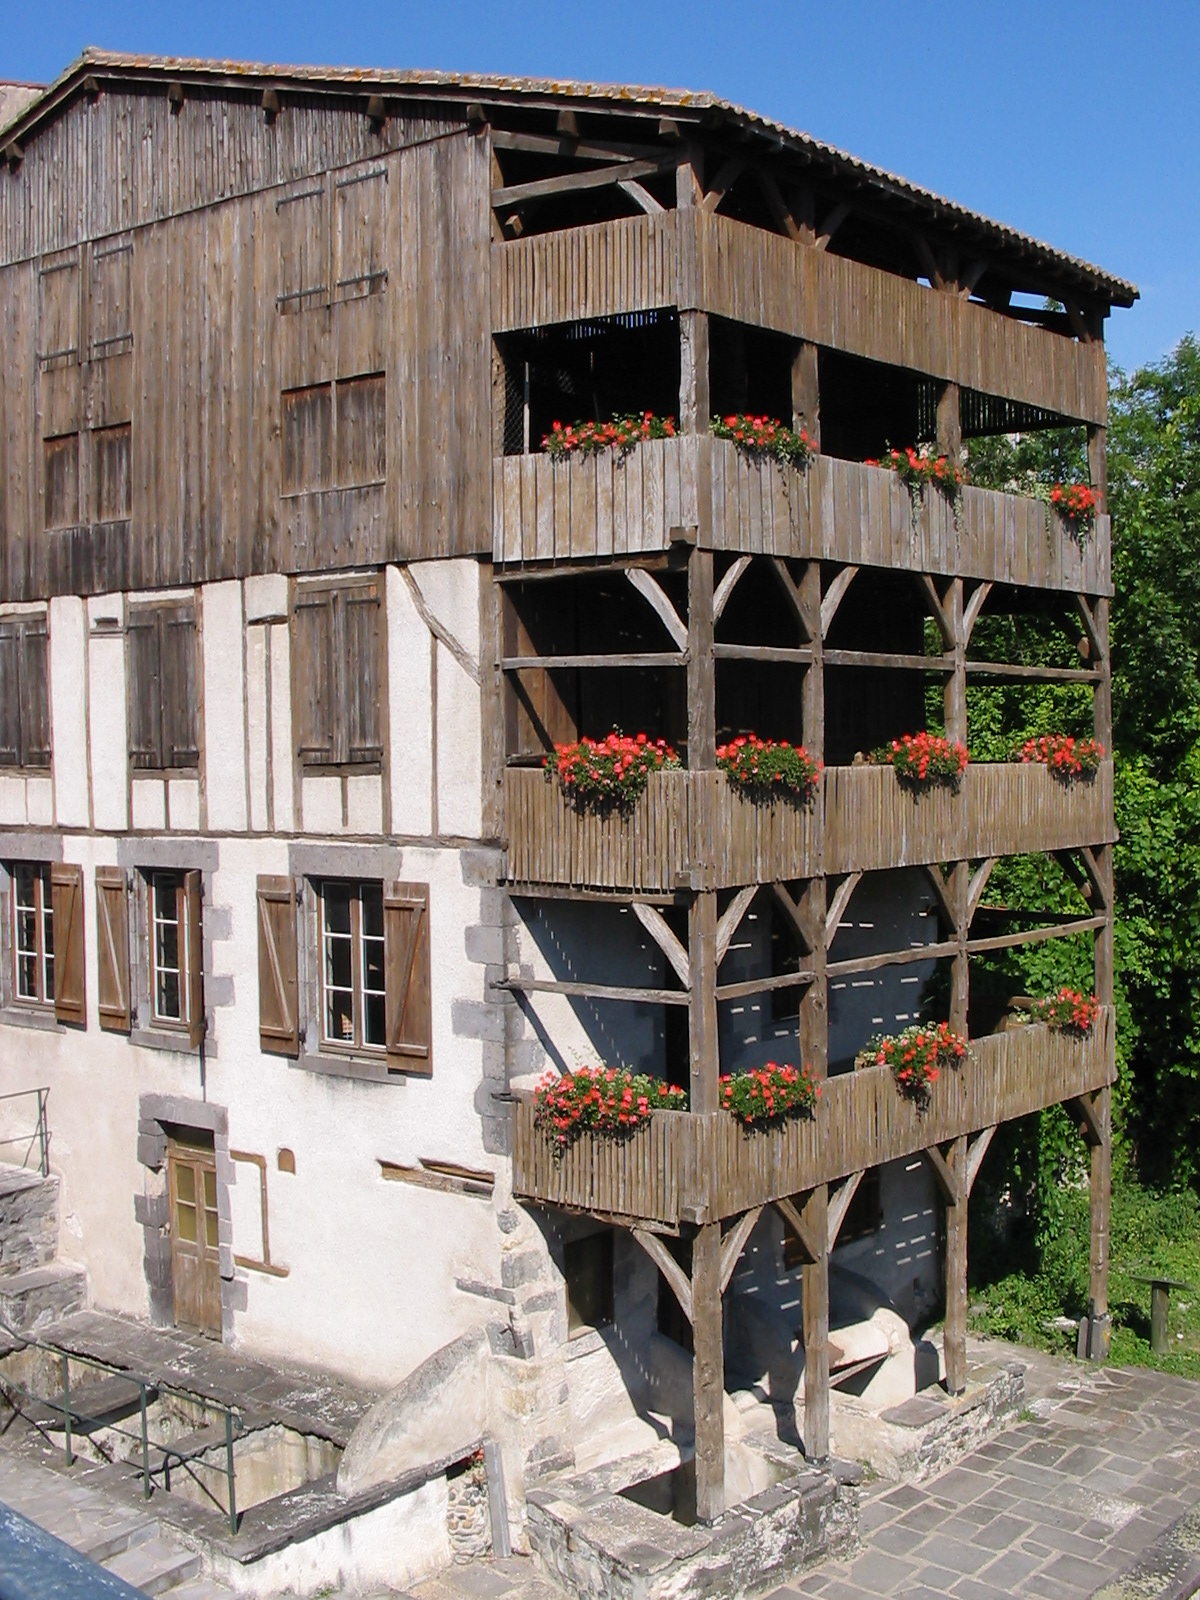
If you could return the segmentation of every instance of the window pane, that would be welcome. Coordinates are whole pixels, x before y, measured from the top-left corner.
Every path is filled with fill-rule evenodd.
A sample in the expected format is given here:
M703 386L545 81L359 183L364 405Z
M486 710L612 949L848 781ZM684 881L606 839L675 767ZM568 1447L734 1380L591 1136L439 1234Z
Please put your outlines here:
M179 974L175 972L160 970L157 976L154 1007L155 1013L159 1018L176 1021L181 1020Z
M218 1218L215 1210L205 1210L205 1229L207 1246L212 1249L217 1249L219 1244L218 1233Z
M176 1187L177 1197L181 1200L193 1204L196 1198L195 1185L195 1175L192 1168L181 1164L176 1167Z
M17 985L19 998L34 1000L39 999L37 983L36 956L20 954L17 963Z
M179 901L181 887L178 873L154 874L151 897L153 924L153 1007L156 1017L170 1021L183 1021L180 951Z
M16 903L19 907L32 909L35 905L35 893L36 869L28 863L19 863L14 868L13 879Z
M363 1044L383 1048L386 1043L385 1004L384 997L380 993L365 996Z
M350 935L351 927L351 888L348 884L326 882L323 886L325 925L328 932Z
M196 1206L179 1202L176 1207L176 1225L179 1237L183 1242L193 1243L197 1242Z
M347 990L338 990L328 989L326 997L326 1037L333 1042L350 1044L354 1043L354 1032L352 994Z
M365 936L383 939L383 910L382 885L378 884L364 883L360 890L362 909L362 929Z

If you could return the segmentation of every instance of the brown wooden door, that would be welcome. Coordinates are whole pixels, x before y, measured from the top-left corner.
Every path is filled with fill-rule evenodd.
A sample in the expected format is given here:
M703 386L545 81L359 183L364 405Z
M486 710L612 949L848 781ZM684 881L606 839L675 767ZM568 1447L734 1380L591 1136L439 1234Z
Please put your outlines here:
M173 1136L168 1143L168 1156L171 1214L170 1226L174 1318L175 1324L220 1338L222 1326L219 1263L216 1171L212 1137L199 1134Z

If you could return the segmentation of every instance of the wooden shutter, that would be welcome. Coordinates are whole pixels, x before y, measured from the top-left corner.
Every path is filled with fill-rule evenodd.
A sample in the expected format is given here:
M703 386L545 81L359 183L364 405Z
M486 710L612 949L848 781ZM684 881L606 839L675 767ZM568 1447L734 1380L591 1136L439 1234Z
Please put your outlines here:
M196 670L196 635L194 609L189 605L164 609L160 615L160 652L161 674L160 685L162 728L161 742L162 764L169 768L192 768L198 765Z
M428 885L398 883L385 884L384 905L386 1047L393 1066L414 1073L431 1073L431 971Z
M202 873L194 869L183 874L182 903L183 920L186 929L187 971L185 975L187 998L187 1018L190 1044L194 1047L201 1045L205 1032L203 977L202 902Z
M128 610L126 625L126 658L129 754L134 768L155 770L163 768L161 697L160 633L157 610L141 607Z
M336 386L337 426L337 485L341 488L384 482L386 478L386 379L383 373L338 382Z
M51 888L55 953L54 968L54 1009L57 1021L86 1026L83 902L83 871L79 865L55 863L51 867Z
M328 276L329 262L329 213L327 196L323 185L319 180L276 200L279 243L280 290L277 299L278 310L297 313L310 306L327 304L329 300Z
M21 621L21 664L20 677L21 699L21 764L28 768L46 768L51 764L51 748L48 667L48 633L47 618L45 613L23 617Z
M130 282L133 244L129 238L111 239L93 245L91 255L89 321L91 359L98 360L132 349L131 303Z
M259 1000L260 1004L260 1045L263 1051L296 1056L299 1048L298 1006L298 959L295 885L291 878L259 875L257 879Z
M344 176L337 181L335 191L336 299L349 299L381 291L386 283L386 223L387 169L376 167Z
M44 527L49 530L78 526L80 513L79 498L79 436L77 431L43 440L43 511Z
M293 701L298 753L302 764L313 766L332 765L340 758L334 730L338 720L336 705L333 594L329 589L297 588L294 603L292 633Z
M342 607L342 637L338 654L340 722L344 735L343 759L350 763L376 763L382 758L382 656L380 634L381 607L379 584L349 585L338 597Z
M284 391L281 396L281 493L286 494L308 492L333 486L333 393L331 384L324 383L304 388Z
M131 424L94 429L90 435L91 448L90 465L92 510L92 521L98 523L129 519L131 501L130 472Z
M80 278L78 252L74 251L69 257L42 267L39 273L39 361L43 368L74 363L79 360L80 296Z
M98 1006L101 1029L129 1033L132 1017L129 976L128 884L124 869L99 866L96 870L97 919Z
M0 767L19 767L21 763L21 711L22 699L21 688L22 638L19 620L15 618L0 619Z

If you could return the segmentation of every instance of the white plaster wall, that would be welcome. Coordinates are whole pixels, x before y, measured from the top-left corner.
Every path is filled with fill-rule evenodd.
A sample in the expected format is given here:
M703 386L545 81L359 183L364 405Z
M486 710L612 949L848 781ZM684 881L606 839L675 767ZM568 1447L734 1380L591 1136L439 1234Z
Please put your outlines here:
M203 690L206 797L209 827L217 831L242 831L247 825L247 767L245 733L246 709L242 585L238 580L207 585L202 590ZM170 798L173 827L199 826L184 820L181 795L178 819L175 791Z
M0 826L24 826L27 822L26 789L26 779L22 776L10 773L0 774Z
M269 628L263 625L247 624L245 651L246 693L248 812L250 828L264 833L271 825L270 765L271 735L268 706L268 680L271 668L269 649Z
M49 602L49 648L53 770L58 824L70 827L85 827L89 824L88 747L87 618L85 603L76 597L60 597Z
M522 971L535 978L660 988L669 986L662 953L628 908L558 900L520 902L519 948ZM664 1053L663 1007L639 1003L595 1000L531 992L526 1001L528 1023L545 1048L547 1061L562 1072L599 1063L661 1073Z
M55 810L52 778L44 777L28 777L26 781L26 812L29 825L36 827L51 827L55 820Z
M166 790L165 779L157 777L133 777L130 786L132 827L139 831L162 830L166 824Z
M174 831L197 832L201 825L201 784L197 778L184 777L167 779L167 811L169 827Z
M428 610L476 669L473 678L441 640L437 645L437 774L438 830L442 835L478 837L481 827L481 707L478 677L480 642L480 567L471 559L413 564L408 571L423 597Z
M87 603L90 634L88 645L88 697L93 823L98 830L122 830L128 826L127 789L127 737L124 639L123 632L97 633L97 623L124 623L124 601L120 594L90 598Z
M274 823L275 830L288 832L297 826L294 768L294 744L292 726L289 629L285 623L272 623L270 630L270 691L271 721L270 725Z
M433 764L432 705L432 638L420 617L399 567L386 568L386 591L390 784L392 832L425 837L433 832L432 782Z

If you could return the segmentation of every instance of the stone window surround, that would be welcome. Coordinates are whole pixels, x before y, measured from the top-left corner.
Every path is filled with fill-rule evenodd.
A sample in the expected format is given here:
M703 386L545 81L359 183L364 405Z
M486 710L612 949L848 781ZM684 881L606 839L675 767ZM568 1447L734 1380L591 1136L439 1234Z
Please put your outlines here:
M316 882L325 878L383 881L403 878L403 851L396 846L337 843L323 844L304 841L290 845L288 869L297 886L297 948L300 1049L293 1066L330 1075L395 1086L406 1085L407 1076L388 1069L386 1061L322 1050L319 927L319 909Z
M213 999L211 994L212 954L212 876L218 866L219 850L215 841L183 838L123 837L117 841L118 865L134 875L130 896L130 979L133 1014L129 1039L134 1044L179 1054L216 1059L218 1054L212 1026ZM150 934L148 904L148 874L155 870L176 871L199 870L202 875L202 970L205 976L206 1028L200 1045L192 1046L184 1033L142 1021L152 1017L150 989Z
M56 1019L52 1004L42 1005L22 1004L15 1001L13 972L11 882L8 864L14 862L58 863L63 860L62 837L57 834L25 831L0 836L0 1023L54 1032L64 1031Z
M155 1327L174 1326L174 1311L169 1230L170 1204L167 1164L168 1129L174 1125L213 1133L216 1168L219 1266L222 1313L222 1343L232 1341L235 1313L248 1307L246 1281L235 1276L229 1187L236 1182L236 1167L229 1155L228 1118L226 1107L182 1096L142 1094L138 1101L137 1160L145 1170L143 1192L134 1194L134 1214L143 1231L145 1276L147 1280L150 1320Z

